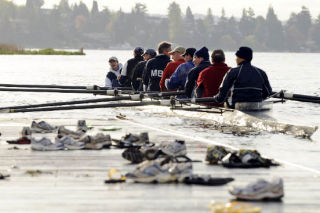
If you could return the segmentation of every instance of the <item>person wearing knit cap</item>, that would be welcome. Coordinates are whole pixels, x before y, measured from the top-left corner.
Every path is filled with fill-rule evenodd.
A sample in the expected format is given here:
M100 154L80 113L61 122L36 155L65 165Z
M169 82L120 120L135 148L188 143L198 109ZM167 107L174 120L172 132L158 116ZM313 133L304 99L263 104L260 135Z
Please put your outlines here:
M267 75L264 71L256 67L251 65L251 63L253 56L253 50L249 47L240 47L238 51L235 53L236 57L237 67L230 70L227 74L219 90L219 94L215 95L214 98L218 103L223 103L227 98L231 90L231 103L229 103L231 108L235 108L237 105L237 103L248 102L260 102L262 101L272 94L272 89L269 82Z
M187 80L185 86L185 95L189 98L194 97L196 86L197 80L200 73L200 72L212 64L210 63L209 58L209 52L208 48L204 47L200 48L202 49L197 50L194 54L193 63L194 61L195 66L188 74Z
M144 60L144 58L142 56L143 52L144 54L144 49L141 47L136 47L133 52L133 58L129 59L123 67L123 69L119 78L119 82L121 86L126 87L131 87L132 82L133 70L135 67L139 62Z

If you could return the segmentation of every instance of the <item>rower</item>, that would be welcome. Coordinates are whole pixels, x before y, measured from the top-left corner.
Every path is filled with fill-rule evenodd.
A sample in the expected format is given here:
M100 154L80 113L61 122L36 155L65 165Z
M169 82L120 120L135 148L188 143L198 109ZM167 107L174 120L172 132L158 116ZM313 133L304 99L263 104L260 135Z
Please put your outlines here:
M213 98L219 103L223 103L227 98L230 91L232 92L231 99L231 103L230 107L234 109L237 103L248 103L246 102L255 103L261 103L265 99L272 94L272 89L269 82L267 75L264 71L256 67L251 65L251 61L253 56L253 52L251 48L247 47L240 47L238 51L234 54L237 56L236 59L237 67L230 70L225 77L221 87L218 94Z
M222 49L217 49L215 50L214 50L211 56L211 60L212 64L201 72L198 78L197 83L196 96L202 98L207 97L211 97L215 95L219 92L219 88L222 82L225 75L231 68L225 64L225 55ZM219 104L215 103L211 105L218 106L223 106L223 104Z
M119 78L122 68L122 64L118 61L117 57L113 56L111 57L110 57L108 62L110 67L109 71L106 76L105 83L105 87L111 88L120 87L120 85L118 81L118 76Z

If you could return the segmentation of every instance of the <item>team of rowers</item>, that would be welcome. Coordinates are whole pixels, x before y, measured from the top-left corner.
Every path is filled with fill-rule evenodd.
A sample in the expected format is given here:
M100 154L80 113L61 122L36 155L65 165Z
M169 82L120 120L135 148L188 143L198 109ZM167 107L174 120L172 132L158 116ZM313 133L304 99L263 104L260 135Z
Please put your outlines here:
M236 103L251 102L249 103L261 102L272 94L272 90L267 75L263 70L251 65L253 54L252 48L246 47L240 47L235 54L238 67L232 68L225 63L225 55L223 50L219 49L214 50L211 56L211 62L208 48L204 47L197 50L194 48L186 48L179 46L172 50L172 44L165 41L158 44L158 55L154 49L147 49L144 53L144 49L140 47L136 47L133 52L134 57L130 59L123 65L113 56L109 58L110 69L106 77L105 86L110 88L121 87L131 87L137 91L163 91L184 91L185 95L179 98L208 97L214 97L215 103L212 104L221 107L226 100L228 107L234 108Z

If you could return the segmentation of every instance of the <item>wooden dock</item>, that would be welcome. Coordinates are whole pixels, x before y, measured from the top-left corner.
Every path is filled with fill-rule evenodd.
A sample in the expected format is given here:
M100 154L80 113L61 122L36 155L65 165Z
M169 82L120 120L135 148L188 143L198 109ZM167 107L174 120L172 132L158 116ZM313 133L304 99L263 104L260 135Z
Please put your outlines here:
M119 184L104 184L109 169L116 168L125 173L134 169L136 165L132 165L121 157L122 150L118 149L100 150L59 151L47 152L31 151L29 145L9 145L4 141L17 138L23 126L29 126L32 120L25 118L0 119L0 132L2 133L0 145L0 171L12 175L6 180L0 180L0 212L154 212L210 212L209 207L211 200L228 202L233 198L227 191L228 185L215 187L199 186L192 186L180 184L139 184L130 182ZM228 184L246 184L259 178L270 178L275 175L284 178L285 196L281 202L255 202L254 204L263 208L262 212L279 213L303 213L320 212L320 149L319 144L313 144L309 141L288 136L266 134L239 139L237 136L221 134L214 130L204 129L186 124L182 127L176 127L170 122L165 126L154 123L150 123L148 119L131 121L115 119L113 115L101 119L87 120L87 124L96 127L88 133L95 134L99 127L112 125L123 129L110 133L112 137L119 138L126 133L148 131L151 141L158 143L164 141L172 141L177 138L186 140L188 156L196 160L203 160L203 163L193 163L194 173L199 174L208 174L218 177L234 177L235 181ZM288 163L281 166L268 169L229 169L217 166L207 165L204 160L208 144L202 141L211 140L242 148L254 148L263 153ZM68 128L74 128L77 120L73 119L56 119L49 116L45 121L55 125L64 125ZM190 140L196 136L197 131L201 131L203 140ZM286 144L277 144L276 140L281 137L288 140ZM171 125L176 133L172 132L165 134L166 129L170 129ZM53 133L47 137L54 138ZM290 146L291 142L296 146Z

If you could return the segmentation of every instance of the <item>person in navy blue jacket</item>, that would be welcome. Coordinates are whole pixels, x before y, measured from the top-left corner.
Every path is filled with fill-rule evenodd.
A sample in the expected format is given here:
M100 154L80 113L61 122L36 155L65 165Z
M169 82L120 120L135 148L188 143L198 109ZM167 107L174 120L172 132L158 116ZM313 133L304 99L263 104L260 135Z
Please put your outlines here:
M262 101L272 94L272 89L269 82L267 75L264 71L256 67L251 65L251 61L253 57L253 52L251 48L247 47L240 47L238 51L234 54L237 56L236 61L238 66L230 70L225 77L221 87L220 86L219 93L214 97L217 103L222 103L226 100L231 90L231 103L230 107L234 108L236 103L241 102L260 102Z

